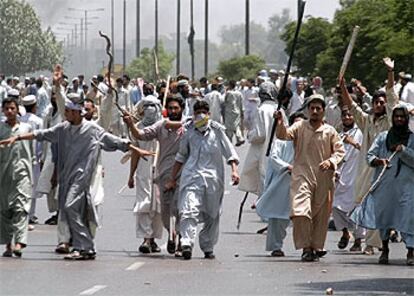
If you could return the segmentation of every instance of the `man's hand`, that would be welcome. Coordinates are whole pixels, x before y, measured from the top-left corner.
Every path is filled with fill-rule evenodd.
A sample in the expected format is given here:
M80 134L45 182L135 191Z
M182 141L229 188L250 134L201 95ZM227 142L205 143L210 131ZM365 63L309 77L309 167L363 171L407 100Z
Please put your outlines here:
M0 146L5 146L12 145L16 142L17 138L16 136L13 136L7 139L3 140L0 141Z
M134 188L134 177L132 176L130 176L128 182L128 187L130 188Z
M231 175L232 183L233 181L233 186L238 185L240 181L240 177L237 170L234 170Z
M151 156L155 156L156 154L155 152L142 149L139 148L131 144L129 147L130 151L135 154L139 157Z
M293 169L293 166L292 165L288 165L287 170L288 168L289 173L291 173Z
M274 118L277 119L277 123L278 125L283 124L283 116L282 111L278 110L279 111L275 111L273 115Z
M132 126L134 123L132 117L129 112L125 111L122 117L124 122L126 122L124 123L128 125L126 126Z
M60 86L61 79L63 78L63 69L61 65L59 64L58 64L54 67L53 80L52 84L58 87Z
M176 181L174 179L170 179L165 185L165 189L164 192L170 191L176 188L177 186Z
M375 166L388 166L389 162L388 159L381 159L377 158L373 160L372 165Z
M390 57L386 57L382 59L384 60L383 61L385 65L386 66L388 71L393 71L394 69L394 61L389 58Z
M324 161L319 164L319 168L323 171L326 171L333 167L332 162L331 164L330 160L326 160Z
M401 152L403 150L403 146L404 145L401 144L397 145L391 148L391 151Z

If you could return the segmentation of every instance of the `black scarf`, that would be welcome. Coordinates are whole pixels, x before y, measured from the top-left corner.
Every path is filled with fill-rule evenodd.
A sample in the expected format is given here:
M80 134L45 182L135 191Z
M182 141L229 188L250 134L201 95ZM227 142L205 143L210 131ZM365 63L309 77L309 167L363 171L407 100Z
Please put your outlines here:
M394 150L396 146L401 144L405 146L407 146L410 134L412 133L409 128L409 115L408 110L404 107L398 107L393 110L393 117L396 110L401 110L403 111L406 118L406 125L405 125L401 127L396 127L393 121L393 125L388 132L386 140L386 144L387 148L389 151Z

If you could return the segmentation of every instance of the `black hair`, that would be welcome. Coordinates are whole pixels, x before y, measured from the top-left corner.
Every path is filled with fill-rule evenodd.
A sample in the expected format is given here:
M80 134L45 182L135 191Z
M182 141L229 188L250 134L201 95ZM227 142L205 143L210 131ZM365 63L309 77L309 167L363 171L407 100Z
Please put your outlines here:
M212 84L211 85L211 90L218 90L219 89L219 85L215 83L214 83Z
M386 97L386 93L383 91L376 91L373 95L372 99L372 103L381 97L387 98Z
M2 106L3 110L6 104L14 103L17 109L18 109L18 103L16 98L8 97L7 97L3 99L2 104Z
M125 73L122 77L124 78L122 79L125 79L129 81L131 80L129 76L126 74Z
M289 117L289 125L293 125L294 122L296 118L301 118L305 120L307 119L306 115L302 112L300 111L298 111L294 113Z
M95 105L94 101L88 98L84 99L84 102L83 103L89 102L90 103L95 107Z
M104 79L103 75L99 74L98 73L97 78L98 82L103 82L104 80Z
M234 80L230 80L228 83L229 87L232 89L234 89L236 86L236 81Z
M169 103L175 101L173 102L177 102L182 110L184 110L185 106L185 102L184 101L180 96L175 95L173 96L168 96L166 101L166 105L167 107Z
M149 83L145 83L143 86L143 92L144 96L151 95L155 94L154 93L154 87L153 85Z
M37 104L35 102L34 104L28 105L24 105L24 107L27 113L34 113L33 110Z
M199 82L202 83L207 83L208 81L209 80L205 77L203 77L199 79Z
M210 111L209 105L206 101L200 100L195 103L193 107L193 111L196 112L200 110L204 110L208 112Z
M119 78L116 79L116 83L123 83L123 79L119 77Z
M43 82L41 78L37 78L35 81L36 86L39 88L41 88L43 84Z

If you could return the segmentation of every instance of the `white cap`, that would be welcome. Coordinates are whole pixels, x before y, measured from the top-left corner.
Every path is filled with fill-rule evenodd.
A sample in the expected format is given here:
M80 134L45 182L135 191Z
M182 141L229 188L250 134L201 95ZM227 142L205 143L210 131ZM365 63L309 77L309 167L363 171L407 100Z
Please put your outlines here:
M18 90L16 89L10 89L7 94L8 97L16 97L16 98L20 96L20 94Z
M189 84L187 80L183 79L181 80L179 80L177 84L177 86L184 86Z
M24 106L28 106L36 104L37 100L36 101L36 96L34 95L29 95L22 98L22 103Z

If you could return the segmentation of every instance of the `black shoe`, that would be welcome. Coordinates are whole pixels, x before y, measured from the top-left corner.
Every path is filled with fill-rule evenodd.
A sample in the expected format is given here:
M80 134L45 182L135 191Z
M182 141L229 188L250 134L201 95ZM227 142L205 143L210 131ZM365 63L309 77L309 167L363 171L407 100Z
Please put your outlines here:
M235 146L238 147L244 144L245 142L245 140L243 140L241 141L236 143Z
M280 249L276 250L273 250L270 255L270 256L275 257L283 257L285 256L284 252Z
M311 250L307 251L304 251L301 257L301 261L304 262L312 262L319 261L319 257Z
M168 240L167 245L167 252L170 254L174 254L176 250L176 245L174 241L172 240Z
M337 244L338 248L342 250L343 249L344 249L348 246L350 237L348 236L350 235L346 236L343 235L340 239L338 243Z
M182 255L185 261L186 260L190 260L192 256L192 247L190 246L183 246L182 249Z
M151 247L151 252L156 253L162 252L161 251L161 250L155 241L151 241L150 245Z
M39 222L38 223L38 218L35 216L31 217L29 220L29 224L33 224L31 225L35 224L38 224Z
M81 256L85 257L84 258L84 260L94 260L96 257L96 252L93 250L85 250L80 252Z
M47 225L57 225L58 219L58 215L56 214L47 219L44 223Z
M147 254L151 253L151 247L150 243L149 243L145 241L139 246L139 252L144 253L142 254Z
M389 262L389 249L383 249L383 250L379 258L379 259L378 263L384 265L388 264Z
M207 259L215 259L215 256L213 252L205 252L204 254L204 258Z
M335 225L334 220L330 220L328 226L328 230L332 231L336 231L337 230Z
M327 251L323 249L324 250L321 250L315 251L315 255L319 258L320 258L324 257L327 253Z

